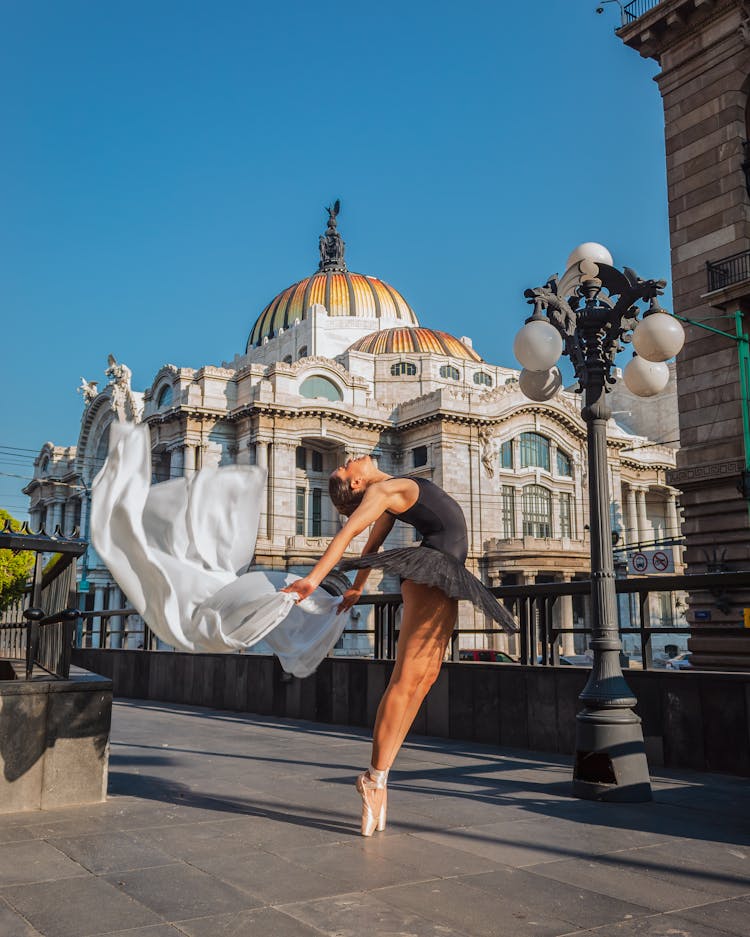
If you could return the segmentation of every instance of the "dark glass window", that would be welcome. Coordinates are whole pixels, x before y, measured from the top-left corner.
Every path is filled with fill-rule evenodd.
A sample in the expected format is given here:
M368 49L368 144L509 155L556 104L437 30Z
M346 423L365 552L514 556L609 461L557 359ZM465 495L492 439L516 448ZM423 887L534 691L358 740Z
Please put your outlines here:
M308 354L308 350L307 346L301 346L298 351L298 358L303 358L307 356Z
M474 373L473 379L475 384L490 387L494 384L491 376L485 372L480 372Z
M312 471L317 472L323 472L323 455L320 451L312 450Z
M303 381L300 387L300 395L307 398L324 398L333 401L338 401L342 400L342 393L336 384L324 377L320 376L311 376Z
M573 496L569 493L560 493L560 533L561 537L570 538L574 537L574 505Z
M291 365L292 363L292 355L288 355L283 358L283 363L285 363Z
M442 365L439 370L440 377L456 381L460 379L460 373L458 369L451 365Z
M500 453L500 464L502 469L513 469L513 453L512 440L506 440L501 444Z
M316 537L320 537L322 528L322 489L317 488L313 488L311 493L312 497L312 523L311 536Z
M535 485L530 485L523 488L523 535L539 538L546 538L551 536L551 494L549 490L541 486Z
M159 390L157 401L157 408L165 407L171 405L173 400L173 390L171 385L165 385Z
M572 477L572 462L570 456L558 448L557 453L557 472L559 476Z
M394 376L404 375L413 376L417 374L417 368L415 364L411 362L402 361L394 363L391 367L391 375Z
M427 446L419 446L412 449L413 461L413 466L418 467L426 465L428 460L427 450Z
M305 487L296 487L296 535L305 535Z
M539 434L531 432L521 433L520 440L520 462L521 468L537 467L550 472L550 444L547 438Z
M502 500L501 504L503 536L506 540L516 536L515 525L515 492L513 487L504 485L502 488Z
M306 460L307 452L306 448L302 446L298 446L296 449L296 468L302 470L306 470Z

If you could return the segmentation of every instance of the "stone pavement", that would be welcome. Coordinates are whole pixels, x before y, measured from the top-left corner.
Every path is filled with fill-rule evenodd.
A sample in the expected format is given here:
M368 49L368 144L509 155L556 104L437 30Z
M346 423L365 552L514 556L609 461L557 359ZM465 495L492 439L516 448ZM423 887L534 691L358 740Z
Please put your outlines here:
M115 937L321 937L448 937L537 935L707 937L750 934L750 786L745 779L659 771L654 804L629 806L586 803L569 797L570 768L566 759L429 738L414 738L401 753L391 779L389 829L367 841L358 835L358 799L351 780L368 761L368 735L352 729L156 703L120 700L114 706L109 797L107 804L49 812L6 815L0 818L0 937Z

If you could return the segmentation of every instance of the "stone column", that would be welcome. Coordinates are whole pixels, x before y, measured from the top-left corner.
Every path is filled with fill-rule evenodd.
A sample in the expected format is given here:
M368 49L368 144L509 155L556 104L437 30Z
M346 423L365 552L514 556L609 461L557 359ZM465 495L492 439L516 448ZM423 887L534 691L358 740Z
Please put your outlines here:
M637 512L637 519L638 539L639 543L643 543L647 541L647 528L648 524L646 508L646 488L639 488L636 490Z
M627 492L626 529L626 539L628 546L637 543L639 539L638 530L638 524L636 506L636 496L635 489L629 484Z
M269 539L269 507L272 503L269 493L271 485L270 472L269 474L266 486L267 497L262 500L260 515L258 536L262 539ZM249 443L248 445L254 445L255 453L256 465L263 469L268 470L268 454L269 444L264 440L259 439L254 443Z
M118 616L107 619L109 634L109 647L114 648L122 648L122 640L123 618ZM123 599L121 591L117 586L111 586L109 592L109 609L121 609L123 606Z
M572 596L560 596L557 603L557 611L559 627L564 628L572 628L574 625ZM561 635L561 652L563 656L571 655L575 654L575 635L571 633L565 633ZM564 573L561 578L561 582L569 582L573 579L570 574Z
M92 626L92 631L90 639L91 643L90 646L96 648L100 646L100 629L103 629L103 623L101 618L95 618L90 619ZM100 611L104 609L105 603L105 586L96 584L94 598L94 611Z
M58 526L62 527L63 517L63 502L60 500L55 500L52 505L52 519L50 525L49 533L53 534Z
M618 546L623 544L626 524L624 514L621 477L619 472L613 468L611 472L611 530L619 534L621 539Z
M676 498L677 492L673 489L669 489L666 506L667 532L668 537L672 537L676 538L681 536L681 527L677 507Z
M185 476L189 476L196 471L196 448L194 445L186 443L183 448L183 472Z
M514 486L514 529L516 538L523 538L523 490L522 486Z

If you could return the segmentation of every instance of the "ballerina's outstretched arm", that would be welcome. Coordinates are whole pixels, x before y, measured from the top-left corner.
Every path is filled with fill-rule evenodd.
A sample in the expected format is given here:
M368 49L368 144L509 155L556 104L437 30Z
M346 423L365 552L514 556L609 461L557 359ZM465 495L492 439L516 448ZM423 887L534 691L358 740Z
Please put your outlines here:
M310 573L286 587L283 591L297 594L300 601L309 596L341 559L348 546L355 537L374 523L384 514L390 503L390 495L379 485L373 485L366 490L361 503L351 515L346 523L334 537L321 558ZM387 534L386 530L377 546L364 552L372 552L378 548ZM373 538L375 529L368 540L368 546ZM366 575L361 582L363 586Z

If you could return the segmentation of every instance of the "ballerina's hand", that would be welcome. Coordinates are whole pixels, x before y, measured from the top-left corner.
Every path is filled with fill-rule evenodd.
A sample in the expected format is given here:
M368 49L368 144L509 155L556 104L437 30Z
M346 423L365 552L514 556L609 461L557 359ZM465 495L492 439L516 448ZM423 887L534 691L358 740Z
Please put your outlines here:
M289 593L295 593L299 596L298 603L306 598L317 588L317 584L311 581L308 577L304 577L295 581L279 591Z
M360 598L362 594L361 590L350 588L342 595L342 600L337 609L336 614L338 615L352 607Z

